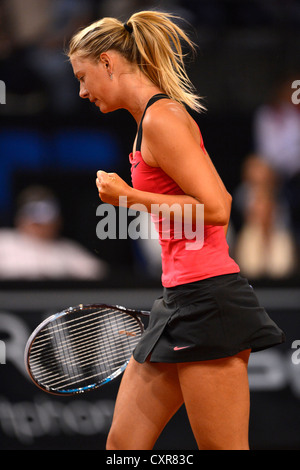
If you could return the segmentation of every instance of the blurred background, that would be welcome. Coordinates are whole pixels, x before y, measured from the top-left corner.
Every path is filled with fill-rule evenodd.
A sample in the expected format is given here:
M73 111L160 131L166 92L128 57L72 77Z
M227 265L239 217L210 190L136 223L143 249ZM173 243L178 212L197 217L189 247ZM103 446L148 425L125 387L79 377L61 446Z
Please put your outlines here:
M0 366L0 445L2 449L103 449L112 413L118 382L91 394L71 400L63 400L45 396L30 384L24 370L22 355L26 341L33 328L48 314L77 303L107 302L148 309L160 292L160 255L156 240L98 239L96 229L99 219L96 212L100 203L95 184L96 170L116 171L130 184L129 156L136 131L135 121L127 112L121 110L109 115L101 115L98 109L78 96L78 85L64 51L72 34L81 27L103 16L114 16L125 22L133 12L145 9L158 9L176 14L185 20L182 24L198 47L196 59L187 61L188 72L208 111L200 115L192 113L199 125L208 151L234 200L228 238L230 251L255 289L260 300L287 335L286 344L276 349L253 355L249 369L252 403L250 436L252 449L300 449L300 366L297 353L297 339L300 345L300 103L300 0L171 0L151 2L130 0L0 0L0 79L2 83L0 103L0 339L6 344L6 355ZM185 413L182 409L169 425L157 444L157 449L196 449L193 439L188 432L182 437L182 425L187 426Z

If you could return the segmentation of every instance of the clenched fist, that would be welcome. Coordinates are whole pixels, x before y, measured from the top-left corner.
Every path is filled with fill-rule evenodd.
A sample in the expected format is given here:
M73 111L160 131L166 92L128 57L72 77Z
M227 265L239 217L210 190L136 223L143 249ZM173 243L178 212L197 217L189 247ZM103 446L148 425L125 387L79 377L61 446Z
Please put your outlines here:
M115 206L119 206L120 202L119 197L127 197L131 188L126 182L115 173L106 173L105 171L99 170L97 173L96 185L101 199L103 202L111 204Z

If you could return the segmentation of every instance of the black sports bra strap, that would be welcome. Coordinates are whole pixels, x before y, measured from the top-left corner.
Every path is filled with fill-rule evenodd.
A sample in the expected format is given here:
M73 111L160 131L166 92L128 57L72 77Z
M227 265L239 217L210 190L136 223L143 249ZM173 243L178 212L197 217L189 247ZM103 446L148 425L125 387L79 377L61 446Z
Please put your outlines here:
M142 134L142 125L144 117L148 108L155 102L161 99L166 98L170 98L165 94L156 94L149 100L146 106L140 123L139 126L137 138L136 147L136 151L140 151L141 150Z

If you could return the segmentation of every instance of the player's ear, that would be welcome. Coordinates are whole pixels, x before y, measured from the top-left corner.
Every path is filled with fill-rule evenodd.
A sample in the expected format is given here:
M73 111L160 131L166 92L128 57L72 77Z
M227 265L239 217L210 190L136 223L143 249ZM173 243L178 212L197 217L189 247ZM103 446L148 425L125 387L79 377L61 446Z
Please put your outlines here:
M110 79L112 79L113 75L113 65L111 56L106 52L102 53L101 52L100 59L99 63L100 62L106 70Z
M110 55L106 52L102 53L101 53L99 58L99 62L103 64L106 68L109 68L111 65L111 59Z

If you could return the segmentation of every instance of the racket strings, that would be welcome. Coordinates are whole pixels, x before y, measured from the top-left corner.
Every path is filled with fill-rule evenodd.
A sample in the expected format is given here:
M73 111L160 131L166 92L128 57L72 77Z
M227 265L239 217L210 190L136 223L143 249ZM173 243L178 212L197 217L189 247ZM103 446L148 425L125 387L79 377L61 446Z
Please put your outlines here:
M61 354L59 358L61 366L66 365L69 367L77 364L78 358L80 361L80 366L86 365L95 364L94 359L95 356L93 352L88 354L85 352L87 351L86 347L87 343L90 346L101 346L100 338L98 341L88 342L80 348L76 348L76 357L74 356L66 361L67 358L65 354ZM116 358L120 351L124 351L124 343L123 339L118 338L113 340L114 348L111 357ZM39 357L30 361L30 365L32 370L35 374L39 373L41 362ZM54 359L52 353L48 353L48 355L43 356L43 361L48 357L53 360L47 362L47 367L57 364L57 354ZM48 376L53 372L46 374L42 370L44 380ZM90 357L93 361L88 362ZM82 357L86 360L81 360ZM119 345L123 347L118 348ZM110 335L112 340L113 336ZM132 346L133 342L129 345ZM137 330L137 335L139 332ZM78 355L78 350L80 352ZM137 343L139 336L136 342Z
M52 379L47 381L47 386L57 388L58 386L63 387L68 387L68 386L80 383L80 382L89 380L94 377L99 377L99 371L98 371L92 375L82 377L82 373L80 370L77 375L66 375L56 374L56 376L53 376ZM104 365L105 368L101 367L101 373L109 376L114 369L118 369L122 364L128 360L127 355L126 357L115 354L113 358L113 356L108 360L106 356L101 362L94 363L96 362L92 362L89 364L93 364L93 368L98 367L96 366ZM116 357L118 359L122 359L120 364L118 365L116 361ZM58 377L60 380L56 381ZM131 349L129 352L131 353Z
M58 334L59 339L56 341L55 348L56 353L61 352L64 357L68 349L74 349L74 345L76 348L76 353L81 350L86 349L86 345L92 346L93 345L98 345L100 340L113 338L115 333L109 330L97 335L97 340L93 341L89 338L95 338L94 330L101 333L101 329L99 329L99 326L102 327L103 322L101 319L99 323L93 328L89 328L88 333L80 336L77 340L74 340L75 335L70 335L62 337ZM38 352L43 353L43 359L47 360L49 355L53 355L51 350L47 356L43 348L38 348L36 351L33 346L32 351L36 356ZM133 321L133 325L136 325L135 333L127 332L127 334L131 335L135 336L140 330L137 323ZM130 326L130 321L124 321L122 326L129 330ZM57 339L57 333L51 338L53 342L53 340ZM124 331L118 331L119 335ZM33 359L32 363L33 365L35 361ZM85 337L86 341L82 341ZM125 329L124 334L126 334ZM57 331L60 333L60 330ZM121 326L117 325L119 327Z
M76 382L74 382L74 378L76 378L78 382L90 379L91 376L87 375L89 369L94 369L100 366L101 370L99 370L92 376L97 376L99 380L101 374L110 375L114 369L123 364L132 351L130 348L128 351L128 355L124 357L124 347L121 355L118 351L108 359L107 353L102 360L95 361L95 358L83 365L81 364L74 364L70 366L66 364L67 369L67 373L63 374L61 372L48 374L48 377L46 377L42 374L41 380L49 386L56 387L60 384L66 386ZM80 380L78 380L79 377L84 377ZM81 369L85 366L85 371ZM72 382L67 382L72 378ZM92 366L90 368L87 366Z
M77 318L61 322L57 327L53 325L40 335L32 345L30 366L36 379L45 386L57 390L81 383L89 383L91 379L97 378L99 383L111 375L122 366L126 364L143 331L137 319L125 313L111 310L104 314L102 310L85 315L90 319L83 321ZM90 317L100 314L96 320ZM84 329L88 329L87 333L81 334ZM75 325L76 320L79 326Z
M107 315L111 315L112 311L106 308L106 310L98 310L90 314L84 315L77 317L73 319L67 320L63 316L60 323L54 325L50 324L47 327L38 337L33 345L43 344L43 340L46 341L54 334L63 333L64 330L71 332L70 324L75 322L80 323L81 327L76 326L77 331L86 328L87 324L95 320L90 318L84 321L81 319L101 314L101 316L104 320ZM109 313L104 314L105 311Z
M62 339L60 344L56 344L56 356L54 359L52 350L44 354L40 347L37 352L34 348L35 358L30 361L30 364L33 370L40 364L41 356L43 354L43 361L47 361L47 365L50 366L56 362L56 358L60 360L62 365L64 359L69 351L73 352L76 347L76 357L71 358L67 358L68 366L72 365L77 359L81 359L81 357L87 358L94 353L87 354L87 346L92 347L99 347L101 343L104 339L107 343L113 339L114 347L124 343L123 338L120 336L127 333L133 337L140 336L140 331L139 325L135 322L131 326L132 322L126 321L123 326L127 329L124 331L118 331L119 337L114 332L98 331L96 338L94 333L86 335L83 337L71 342ZM99 326L97 325L91 330L99 330Z
M61 337L56 346L56 352L64 352L67 350L64 348L72 348L77 345L80 345L81 347L75 349L79 351L86 348L86 344L92 345L97 343L104 338L104 335L98 334L94 342L89 339L95 337L94 331L99 331L99 325L101 328L101 321L103 324L103 320L100 320L97 324L93 319L94 327L89 327L88 332L83 335L79 332L82 328L68 332L68 336ZM134 324L130 318L124 320L124 324L125 330L118 332L121 334L125 334L134 336L140 332L140 328L138 323L134 321ZM38 340L33 344L32 351L36 356L43 353L43 358L46 359L48 354L45 354L45 347L49 342L49 338L52 339L54 338L48 335L48 339L41 342ZM107 338L114 336L114 332L108 332ZM58 330L53 334L56 335L62 330ZM133 332L132 325L136 327ZM52 351L48 353L52 356ZM30 363L34 365L34 360ZM70 337L73 340L70 343ZM36 357L35 361L39 359ZM87 341L83 341L84 338Z

